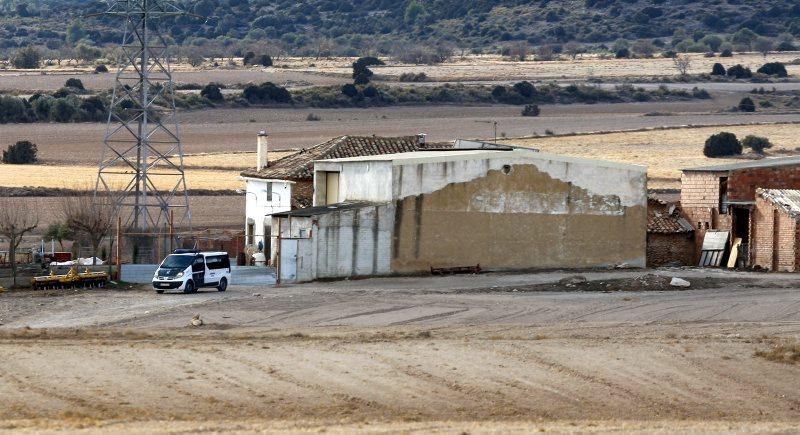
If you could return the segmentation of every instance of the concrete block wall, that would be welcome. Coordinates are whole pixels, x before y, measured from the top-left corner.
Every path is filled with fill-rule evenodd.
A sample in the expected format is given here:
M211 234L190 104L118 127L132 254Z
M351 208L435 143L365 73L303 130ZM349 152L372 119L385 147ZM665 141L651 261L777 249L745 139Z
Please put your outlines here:
M775 207L773 203L759 196L756 200L756 207L754 211L752 244L753 264L769 270L795 272L798 268L798 254L797 249L800 233L797 219L791 217L781 209Z

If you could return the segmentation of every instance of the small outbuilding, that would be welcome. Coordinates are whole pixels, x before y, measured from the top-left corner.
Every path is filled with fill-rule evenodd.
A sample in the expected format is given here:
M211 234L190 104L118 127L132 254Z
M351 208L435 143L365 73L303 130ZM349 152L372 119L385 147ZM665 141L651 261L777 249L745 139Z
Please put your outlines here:
M774 271L793 272L800 270L800 190L778 189L758 189L757 193L753 223L752 251L753 255L752 261L754 266Z
M633 267L645 267L647 214L646 167L561 156L520 149L507 150L469 150L431 151L317 161L314 167L314 207L274 214L272 226L281 230L280 274L282 279L292 281L380 275L428 273L433 269L476 267L491 270L606 267L624 264Z
M689 266L694 265L695 242L694 237L694 228L681 214L679 204L666 201L654 196L648 199L647 250L647 267L674 266Z

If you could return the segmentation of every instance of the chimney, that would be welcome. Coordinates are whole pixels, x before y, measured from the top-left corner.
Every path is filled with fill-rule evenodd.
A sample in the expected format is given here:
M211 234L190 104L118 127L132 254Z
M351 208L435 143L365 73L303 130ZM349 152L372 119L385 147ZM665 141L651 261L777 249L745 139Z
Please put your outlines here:
M256 170L260 170L268 166L268 137L267 132L263 130L258 133L257 142L257 165Z
M418 141L418 143L420 147L425 147L426 143L426 137L427 135L423 133L421 133L417 135Z

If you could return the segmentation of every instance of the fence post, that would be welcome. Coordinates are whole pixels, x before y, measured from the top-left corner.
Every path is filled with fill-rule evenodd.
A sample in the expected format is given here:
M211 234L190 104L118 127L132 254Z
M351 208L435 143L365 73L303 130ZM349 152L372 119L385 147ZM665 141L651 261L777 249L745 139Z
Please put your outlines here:
M121 216L118 216L117 224L116 239L116 250L117 272L117 279L121 281L121 239Z

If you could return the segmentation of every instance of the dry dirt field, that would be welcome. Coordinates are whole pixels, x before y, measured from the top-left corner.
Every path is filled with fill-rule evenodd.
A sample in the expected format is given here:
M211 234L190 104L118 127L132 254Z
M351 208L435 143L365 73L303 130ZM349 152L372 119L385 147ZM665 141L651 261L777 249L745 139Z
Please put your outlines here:
M650 187L675 187L675 183L679 181L681 169L698 166L740 162L741 159L706 158L702 153L704 141L711 135L724 131L735 133L740 139L748 135L767 136L775 146L769 152L771 157L800 154L800 124L771 124L769 125L751 125L671 129L599 134L521 139L512 139L502 142L511 144L527 146L551 153L632 163L648 166L648 175L653 182Z
M200 196L196 195L190 196L190 207L192 214L192 223L195 230L202 230L207 228L244 230L245 194L234 196ZM62 203L58 197L22 197L20 198L6 198L2 200L37 212L39 217L39 224L32 236L26 238L26 244L38 244L38 237L46 231L48 225L59 222L61 218Z
M698 433L794 432L800 421L800 367L755 356L799 339L800 303L795 275L662 270L718 288L677 291L579 292L529 290L528 284L558 281L565 273L380 279L272 288L231 287L228 292L158 295L144 288L121 291L12 292L0 294L0 397L0 431L84 430L98 432L263 431L357 433L484 433L577 432ZM615 283L637 278L642 271L586 273L588 279ZM206 324L195 328L186 326L193 314L199 314Z
M386 66L372 68L379 79L397 80L401 74L409 72L424 72L431 81L442 82L479 81L485 82L523 80L584 80L593 78L622 79L645 77L657 77L678 75L672 59L659 58L649 59L602 59L595 56L586 56L575 60L514 62L495 56L468 56L462 59L456 55L451 62L438 65L405 65L389 61ZM719 62L728 67L738 64L749 67L754 71L767 62L778 62L789 63L800 58L800 52L770 54L766 57L756 53L737 54L730 58L707 58L702 54L690 54L691 64L688 74L710 73L714 63ZM351 72L349 63L342 62L314 67L303 67L301 63L295 67L298 71L319 72L331 74L345 75ZM787 65L788 74L796 76L800 73L800 65Z

